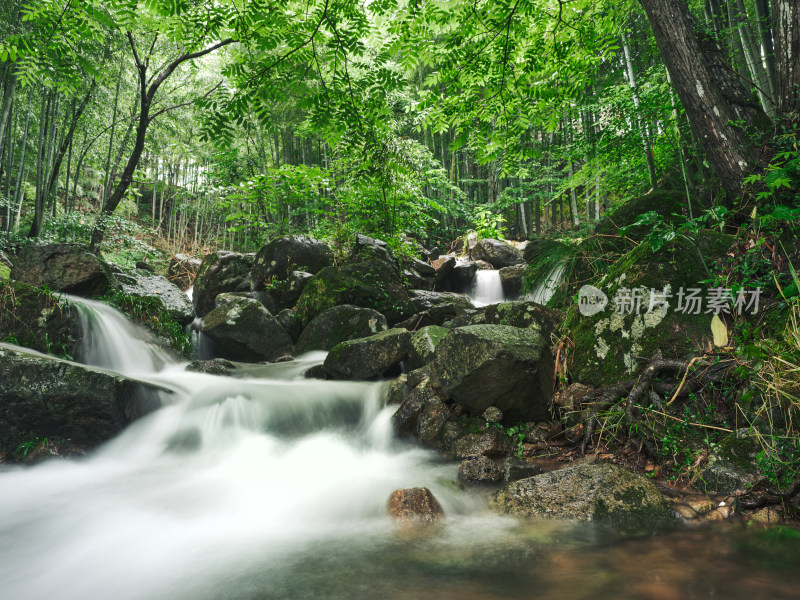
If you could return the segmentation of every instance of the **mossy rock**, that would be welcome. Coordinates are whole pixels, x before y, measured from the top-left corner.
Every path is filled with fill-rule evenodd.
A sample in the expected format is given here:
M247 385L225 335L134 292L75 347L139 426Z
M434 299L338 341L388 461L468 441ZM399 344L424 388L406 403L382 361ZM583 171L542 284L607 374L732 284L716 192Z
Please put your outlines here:
M222 251L218 251L205 256L194 282L193 301L197 316L203 316L215 309L215 299L218 294L229 292L250 292L250 276L253 265L254 257L250 255Z
M82 296L100 296L108 291L110 284L111 270L107 264L89 252L86 247L76 244L32 244L23 247L15 258L11 274L12 278L32 286Z
M16 281L0 283L0 342L6 342L59 356L74 357L78 352L80 336L79 314L69 302L47 291Z
M257 301L249 298L243 298L225 304L213 310L204 317L201 324L201 331L214 342L214 353L218 357L245 362L272 361L291 353L292 341L289 335L274 316Z
M10 278L10 267L9 267L1 262L0 263L0 281L8 281Z
M762 448L755 435L751 435L744 429L725 437L713 448L694 485L699 490L706 493L728 494L740 491L746 491L760 480L759 468L756 459Z
M462 405L474 415L482 414L489 406L497 406L510 421L547 419L552 398L553 357L544 336L535 330L502 325L473 325L454 329L439 343L434 355L433 370L437 383L445 397Z
M407 357L411 346L411 334L405 329L391 329L372 336L343 342L331 349L324 363L325 370L328 375L336 379L359 380L365 380L378 378L384 375L397 366Z
M603 311L591 316L582 315L575 304L569 309L564 328L574 345L569 364L570 372L576 381L593 386L611 384L632 378L641 370L644 362L635 357L650 358L658 352L669 358L692 358L712 344L711 314L706 314L705 299L708 285L699 283L709 278L693 244L681 237L674 240L654 254L647 243L643 243L613 264L604 278L592 284L605 293L610 302ZM709 266L726 252L732 241L729 236L708 231L701 234L699 246ZM703 302L700 314L678 313L676 293L681 289L698 288ZM619 289L639 290L642 299L639 315L634 308L630 313L616 314L613 301ZM667 300L668 306L657 306L649 313L651 290L673 294Z
M413 334L411 342L411 349L409 358L410 368L415 369L419 368L429 363L433 358L436 348L444 337L449 333L449 329L439 326L425 326Z
M141 382L106 371L31 352L27 350L0 343L0 459L4 453L9 459L22 458L15 452L22 444L45 443L51 451L63 455L81 453L106 441L121 431L128 423L160 407L165 390L149 383Z
M314 276L307 284L296 306L296 311L304 323L308 323L315 317L324 311L338 305L347 304L373 309L383 314L391 325L414 313L414 306L399 275L391 265L379 259L374 259L363 262L339 267L326 267Z
M344 341L366 337L387 329L388 325L385 317L375 310L351 305L340 305L332 308L316 316L303 330L299 337L295 351L295 355L313 350L329 350L338 344Z
M629 227L639 219L641 215L650 212L655 212L664 217L665 222L677 225L684 219L681 218L686 202L686 196L682 192L663 190L657 190L647 194L627 201L602 219L595 229L595 234L603 236L613 236L620 235L619 228ZM637 225L627 230L625 236L637 242L641 241L651 230L651 226Z
M568 467L508 484L495 495L493 503L498 511L516 516L583 521L610 525L627 529L648 529L672 520L674 516L669 504L650 480L623 467L608 463L585 461Z

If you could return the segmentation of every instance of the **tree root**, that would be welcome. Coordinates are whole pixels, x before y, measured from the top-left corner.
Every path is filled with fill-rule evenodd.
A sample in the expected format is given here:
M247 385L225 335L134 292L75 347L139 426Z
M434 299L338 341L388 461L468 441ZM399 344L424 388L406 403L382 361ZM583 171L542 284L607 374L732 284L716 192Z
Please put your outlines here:
M594 405L586 425L586 431L580 446L581 455L585 453L595 431L598 413L611 406L621 398L627 396L625 403L625 414L628 422L634 423L639 419L635 413L635 407L646 391L652 388L664 396L671 396L673 400L678 397L697 390L709 384L720 380L733 360L723 360L713 364L706 362L702 357L687 360L655 358L651 361L637 378L600 388L584 396L581 403ZM691 366L706 367L687 379L687 374L678 385L668 385L652 381L656 376L665 371L688 373Z
M737 498L737 503L740 508L752 510L760 508L768 504L791 499L800 493L800 479L789 488L785 490L780 490L773 488L767 488L764 494L755 498L750 494L745 494Z

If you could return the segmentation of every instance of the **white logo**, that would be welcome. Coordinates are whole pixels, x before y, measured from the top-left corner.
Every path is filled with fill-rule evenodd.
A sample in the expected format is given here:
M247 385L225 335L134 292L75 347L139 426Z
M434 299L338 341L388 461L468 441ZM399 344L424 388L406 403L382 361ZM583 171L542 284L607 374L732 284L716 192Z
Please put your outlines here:
M594 286L588 285L584 285L579 291L579 297L578 302L579 312L584 316L591 316L603 311L608 303L608 298L604 292Z

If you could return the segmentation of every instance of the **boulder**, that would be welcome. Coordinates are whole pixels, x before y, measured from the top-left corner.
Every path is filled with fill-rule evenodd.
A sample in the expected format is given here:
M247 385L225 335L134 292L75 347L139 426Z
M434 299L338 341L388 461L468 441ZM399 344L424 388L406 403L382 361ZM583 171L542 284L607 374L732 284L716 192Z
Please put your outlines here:
M435 349L443 338L449 333L449 329L439 326L425 326L414 333L411 339L411 348L409 354L409 369L417 369L429 363L433 358Z
M476 456L486 456L490 457L505 456L511 453L513 449L509 438L498 428L490 427L479 433L464 433L464 429L457 431L454 427L451 433L452 438L448 440L446 435L442 434L446 452L458 460Z
M59 359L14 346L0 343L0 455L5 453L7 458L14 459L14 452L23 444L46 442L58 448L60 455L82 453L108 440L120 432L127 424L161 406L161 397L168 392L151 384L124 377L111 372Z
M230 303L243 299L251 299L258 300L253 297L251 292L226 292L216 295L214 302L214 307L215 309Z
M170 258L168 270L168 279L182 290L188 289L192 284L203 262L199 258L185 254L179 253Z
M436 282L441 282L447 279L452 272L456 265L457 261L454 256L443 256L431 262L435 270L435 276Z
M572 383L567 387L558 391L555 395L555 405L559 410L561 418L565 420L570 425L576 425L580 420L581 401L583 397L593 391L593 388L579 383Z
M407 383L407 374L401 374L389 384L387 391L387 397L386 404L391 405L395 404L400 405L407 397L411 391Z
M310 280L303 291L295 309L306 324L320 313L337 305L348 304L374 309L383 314L391 325L414 313L414 308L399 274L384 261L376 259L340 267L325 267Z
M285 309L276 314L276 318L281 325L287 332L294 343L297 343L303 331L302 322L296 313L290 309Z
M421 275L415 268L407 268L403 270L403 277L409 287L425 290L432 290L435 284L435 278Z
M694 245L681 235L654 254L646 241L616 261L602 279L592 283L609 301L599 312L584 315L574 303L565 319L564 328L574 343L570 358L569 370L575 381L596 387L618 383L635 377L647 363L635 357L651 357L660 351L663 356L676 359L689 359L713 348L711 327L712 315L705 312L709 285L700 283L709 277ZM705 231L698 237L699 247L709 265L717 258L724 256L734 238L712 231ZM683 301L687 312L678 311L678 294L682 289L685 295L690 288L699 290L697 297L703 304L696 310Z
M464 309L474 308L469 299L462 295L450 292L437 292L425 290L414 289L409 292L410 298L417 312L423 312L437 306L454 304Z
M201 331L213 341L215 355L222 358L247 362L272 361L291 353L292 341L288 334L275 317L258 302L248 298L242 298L219 307L208 313L201 322Z
M425 445L434 448L438 448L440 444L440 432L442 428L452 416L450 410L438 396L430 395L423 403L416 422L415 435L418 440Z
M447 286L452 290L458 292L468 291L472 286L475 279L475 275L478 270L478 264L472 261L459 261L455 266L446 280Z
M540 466L525 459L517 457L506 457L503 462L503 479L506 484L512 482L542 474L543 470Z
M398 365L408 355L411 344L411 336L408 331L400 329L391 329L368 337L342 342L331 349L324 363L326 372L335 379L364 380L379 378Z
M500 423L503 419L504 416L501 410L494 406L490 406L485 410L481 416L487 423Z
M517 516L572 520L594 522L627 528L650 528L673 518L673 514L667 502L648 478L616 465L608 463L585 461L562 469L510 483L501 489L494 498L494 504L500 512Z
M110 286L110 269L105 263L89 252L83 246L72 244L49 244L47 245L26 245L18 252L11 270L11 278L35 287L82 296L99 296L105 294Z
M248 292L250 288L250 273L253 266L253 256L243 254L221 251L205 255L194 283L193 296L193 303L198 317L203 317L215 308L215 299L218 294L228 292Z
M45 353L71 357L76 356L81 340L80 318L77 310L66 300L48 292L17 281L0 283L0 340L33 349Z
M485 456L475 456L464 459L459 465L458 472L460 481L470 484L490 484L499 482L503 480L503 472L498 466L495 461Z
M344 341L367 337L386 330L388 326L386 319L382 314L374 310L351 305L340 305L325 311L314 318L305 328L300 335L295 350L295 355L313 350L329 350Z
M414 269L416 272L425 277L435 277L436 271L434 267L428 263L423 261L416 258L411 258L408 262L410 267Z
M273 279L280 280L289 280L294 270L314 274L333 263L333 257L330 247L324 242L305 236L288 236L273 240L260 249L254 259L251 272L251 284L253 290L262 291L267 283Z
M524 329L503 325L473 325L452 330L439 344L435 353L433 367L437 381L445 397L454 400L475 414L481 414L490 406L497 406L510 421L532 421L548 419L552 397L554 364L552 355L544 337L534 329Z
M430 524L439 520L444 514L442 507L427 487L396 490L390 495L387 505L388 514L393 518L407 524Z
M522 253L513 246L503 241L492 239L483 239L470 251L470 257L476 260L483 260L489 263L498 269L518 264L523 262Z
M408 384L412 389L421 384L425 380L430 380L432 373L432 368L430 364L428 364L420 368L412 370L407 373L407 380Z
M526 268L525 264L518 264L512 266L501 268L499 272L502 287L504 294L507 298L516 298L519 296L523 286L525 272Z
M563 313L557 310L550 309L530 301L510 301L488 306L483 309L481 323L486 324L507 325L522 328L528 328L539 332L547 338L555 331L560 329L564 319Z
M172 320L184 325L191 323L195 316L194 306L187 296L177 286L162 276L154 275L143 275L138 273L115 273L112 277L112 286L127 295L136 298L151 298L157 306L159 311L167 315Z
M428 403L438 398L430 386L430 382L426 380L422 382L411 390L400 404L397 410L392 416L392 425L399 436L409 436L417 430L417 424L419 416L424 406Z
M698 490L704 493L721 494L728 494L747 491L762 478L757 460L758 455L763 449L755 435L750 435L749 430L745 429L728 435L712 448L707 461L703 466L694 485Z
M395 254L386 242L366 236L367 235L357 234L350 258L354 262L361 262L377 260L383 262L394 270L399 274L401 271L401 266Z

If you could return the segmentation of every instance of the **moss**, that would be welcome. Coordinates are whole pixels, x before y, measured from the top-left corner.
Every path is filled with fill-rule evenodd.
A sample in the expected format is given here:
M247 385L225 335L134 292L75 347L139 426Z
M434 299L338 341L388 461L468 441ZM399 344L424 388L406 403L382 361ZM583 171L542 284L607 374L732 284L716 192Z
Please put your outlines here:
M570 370L577 381L591 385L611 384L630 378L638 371L643 362L635 357L649 358L660 351L664 357L687 358L694 356L711 342L711 315L705 313L705 305L700 314L683 314L676 312L677 302L676 294L680 288L701 288L700 296L704 298L708 287L700 282L709 278L694 244L683 238L677 238L654 254L647 243L641 244L614 263L603 278L592 283L608 296L609 304L604 311L592 316L582 316L575 305L570 308L564 325L574 345L570 363ZM715 232L703 232L699 244L708 265L713 264L713 260L724 255L731 242L731 237ZM644 289L642 304L638 316L635 310L628 314L615 314L613 300L621 288ZM666 311L657 309L649 313L650 289L671 294Z
M5 265L1 263L0 264L0 281L5 280L9 280L10 278L10 269Z
M619 235L619 228L631 226L642 215L648 212L655 212L662 216L669 223L677 224L682 220L681 216L686 202L686 197L682 192L662 190L657 190L645 195L631 199L620 206L610 214L605 216L596 229L596 234L603 236L614 236ZM631 228L625 233L627 237L639 242L650 232L650 228L646 226L636 226ZM626 243L621 240L618 243L622 249Z

